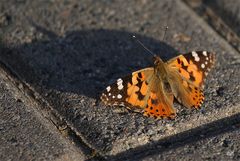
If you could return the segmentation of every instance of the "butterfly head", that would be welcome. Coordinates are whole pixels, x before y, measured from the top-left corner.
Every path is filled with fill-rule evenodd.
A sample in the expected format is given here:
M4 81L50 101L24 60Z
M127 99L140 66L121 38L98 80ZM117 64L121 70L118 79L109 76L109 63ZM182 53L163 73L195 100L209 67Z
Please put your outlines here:
M154 64L156 66L160 64L163 63L162 59L158 56L156 55L155 54L153 58Z
M154 55L153 60L155 69L156 68L163 68L164 64L164 63L160 57L156 55Z

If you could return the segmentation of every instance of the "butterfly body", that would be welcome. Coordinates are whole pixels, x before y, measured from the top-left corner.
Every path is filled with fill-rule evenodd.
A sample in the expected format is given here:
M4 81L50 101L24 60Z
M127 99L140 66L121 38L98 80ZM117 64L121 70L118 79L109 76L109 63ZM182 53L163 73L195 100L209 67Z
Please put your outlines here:
M117 105L124 106L132 110L136 111L141 112L146 116L157 118L168 118L170 119L176 117L176 112L173 107L173 103L174 97L182 104L190 109L192 107L199 108L203 102L204 98L202 90L202 85L205 77L208 73L213 64L215 58L213 53L203 51L195 52L195 51L184 55L180 55L164 63L161 58L157 56L154 56L154 66L147 68L134 72L130 75L124 78L119 78L116 83L112 85L107 87L105 91L102 94L101 99L105 104L110 105Z

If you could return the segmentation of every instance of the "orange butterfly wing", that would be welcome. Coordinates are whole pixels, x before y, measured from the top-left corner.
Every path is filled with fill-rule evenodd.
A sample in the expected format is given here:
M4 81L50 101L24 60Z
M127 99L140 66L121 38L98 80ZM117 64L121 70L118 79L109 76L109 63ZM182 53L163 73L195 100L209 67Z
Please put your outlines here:
M175 111L173 108L173 97L175 96L180 103L187 107L192 107L199 108L203 102L204 98L202 90L202 86L205 78L212 67L214 63L215 57L213 53L197 51L196 53L195 51L190 53L176 57L170 60L165 64L168 70L165 74L166 74L168 78L168 82L170 86L166 85L157 75L154 68L148 68L134 72L130 75L122 79L118 79L117 82L112 85L107 87L105 91L102 94L101 99L105 104L112 105L121 105L133 110L139 111L143 112L145 116L148 116L156 118L175 118Z
M193 52L186 54L177 56L177 57L171 59L167 62L168 66L177 70L181 76L182 76L193 83L196 87L200 87L201 88L204 82L205 77L207 76L210 70L213 66L215 61L215 54L213 53L208 52L204 51L193 51Z
M204 82L205 77L209 74L208 73L213 66L215 59L215 55L212 53L203 51L203 52L199 51L195 52L194 50L192 53L184 54L186 55L181 55L172 59L167 62L170 72L171 77L170 82L174 95L180 103L187 107L191 107L200 108L200 107L203 102L204 98L202 90L202 86Z
M164 88L164 84L156 78L153 82L152 85L149 90L149 96L147 101L147 105L144 112L144 115L147 116L153 117L157 119L160 118L166 118L171 119L175 118L176 114L176 112L174 108L173 107L174 96L171 90L172 89L166 90Z
M110 86L108 86L101 96L101 100L106 104L111 105L120 105L125 106L131 110L143 112L145 116L148 116L156 118L175 118L175 111L172 107L173 103L173 94L167 92L162 88L162 84L158 78L154 74L154 68L147 68L142 70L131 73L133 74L122 79L118 79L116 83Z

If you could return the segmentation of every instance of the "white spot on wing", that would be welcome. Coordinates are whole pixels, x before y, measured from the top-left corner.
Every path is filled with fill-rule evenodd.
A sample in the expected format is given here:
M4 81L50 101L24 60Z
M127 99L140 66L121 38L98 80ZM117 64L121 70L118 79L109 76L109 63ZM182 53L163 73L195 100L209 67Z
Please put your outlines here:
M201 68L205 68L205 64L201 64Z
M197 62L201 59L197 56L198 57L193 57L196 59L193 59Z
M192 51L192 56L195 57L199 55L194 51Z
M118 84L118 89L121 90L123 89L123 85L121 83L119 86Z
M117 81L118 89L121 90L123 89L123 84L122 86L123 81L120 77Z
M117 84L120 83L124 82L123 81L120 77L117 81Z
M106 89L108 93L111 89L111 88L109 85Z
M119 99L123 98L122 97L122 95L118 94L117 97Z
M203 55L206 56L207 56L207 52L205 51L203 51Z
M198 62L200 59L198 55L195 51L192 51L192 56L193 56L195 61Z

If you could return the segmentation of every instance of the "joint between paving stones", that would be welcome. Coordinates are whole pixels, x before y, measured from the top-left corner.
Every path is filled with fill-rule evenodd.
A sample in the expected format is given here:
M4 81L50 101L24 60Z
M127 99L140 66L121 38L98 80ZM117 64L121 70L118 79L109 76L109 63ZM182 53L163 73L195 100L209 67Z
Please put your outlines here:
M236 49L239 54L240 54L240 37L216 14L215 13L211 8L203 4L197 7L195 7L191 4L191 0L183 0L184 3L192 10L193 10L208 23L212 28L215 31L222 37L235 49ZM194 10L196 8L202 8L198 10Z
M7 64L0 60L0 74L4 76L7 82L9 82L26 97L27 100L36 105L37 109L37 111L41 113L50 123L54 125L57 129L63 136L71 141L73 141L74 145L81 149L87 157L88 159L99 158L104 159L103 154L102 154L96 150L93 146L88 143L80 133L78 133L76 129L75 129L67 123L67 121L62 118L51 106L47 101L38 94L34 89L24 82L21 79Z

